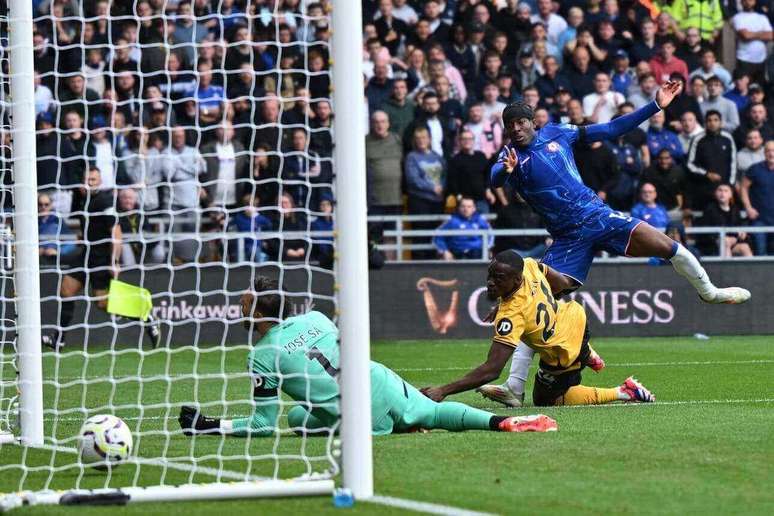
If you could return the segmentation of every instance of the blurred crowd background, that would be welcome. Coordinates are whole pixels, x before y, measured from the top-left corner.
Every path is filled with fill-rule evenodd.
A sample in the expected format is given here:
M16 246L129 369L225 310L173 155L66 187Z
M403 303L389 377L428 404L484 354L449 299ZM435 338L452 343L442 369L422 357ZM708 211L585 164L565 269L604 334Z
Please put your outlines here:
M356 110L357 99L334 115L330 99L330 1L276 0L32 0L35 11L34 37L39 201L43 259L52 260L72 250L65 234L82 232L92 191L111 191L127 243L123 261L234 260L238 250L252 260L315 261L327 266L333 260L330 238L262 238L261 233L331 230L334 207L332 152L335 141L333 116L365 116L369 215L439 215L438 219L404 224L414 229L542 228L541 221L514 191L489 188L488 169L505 139L500 118L504 105L521 99L533 106L538 127L550 123L581 125L606 122L651 102L659 85L669 79L683 82L683 92L668 109L616 141L576 146L575 155L583 180L614 208L634 214L691 245L697 254L758 255L774 253L774 236L742 232L686 238L685 226L774 226L774 68L771 1L657 0L363 0L363 111ZM550 241L538 236L444 236L440 230L429 248L414 253L415 258L477 259L488 249L514 248L529 256L540 256ZM195 235L223 231L251 233L253 237L202 246ZM167 245L163 238L142 238L161 231L180 245ZM393 227L386 221L370 233L378 243L380 229ZM4 130L2 148L8 153L9 132Z

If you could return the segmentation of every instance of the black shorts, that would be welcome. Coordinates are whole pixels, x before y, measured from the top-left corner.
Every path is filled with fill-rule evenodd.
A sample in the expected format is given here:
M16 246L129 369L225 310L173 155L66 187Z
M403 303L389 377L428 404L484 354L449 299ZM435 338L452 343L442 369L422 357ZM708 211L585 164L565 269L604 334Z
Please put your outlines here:
M63 261L63 265L67 265L70 269L65 274L80 282L85 288L93 290L108 290L110 282L112 278L111 256L107 255L91 253L87 257L86 252L83 250Z
M533 390L533 405L538 406L551 406L572 387L581 384L581 372L588 361L590 353L588 327L586 327L579 355L569 368L558 368L545 363L541 360L535 378L535 384Z

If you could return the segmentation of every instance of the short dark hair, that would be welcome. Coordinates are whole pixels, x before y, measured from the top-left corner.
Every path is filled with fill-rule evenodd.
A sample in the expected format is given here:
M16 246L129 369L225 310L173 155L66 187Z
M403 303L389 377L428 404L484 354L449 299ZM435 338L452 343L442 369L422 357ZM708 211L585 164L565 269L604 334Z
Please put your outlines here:
M718 110L710 109L712 110L708 110L705 114L705 124L706 122L710 116L715 115L722 120L722 118L723 118L721 114Z
M520 272L523 270L524 264L523 258L515 251L510 249L499 252L500 253L496 254L494 260L497 262L505 264L511 267Z
M263 317L279 319L285 319L289 313L289 308L284 301L284 296L280 291L278 281L264 276L257 276L253 283L253 294L254 298L253 307L253 312L258 311Z
M526 102L518 101L510 104L503 110L502 117L504 125L508 127L510 121L525 118L533 121L534 115L534 110Z

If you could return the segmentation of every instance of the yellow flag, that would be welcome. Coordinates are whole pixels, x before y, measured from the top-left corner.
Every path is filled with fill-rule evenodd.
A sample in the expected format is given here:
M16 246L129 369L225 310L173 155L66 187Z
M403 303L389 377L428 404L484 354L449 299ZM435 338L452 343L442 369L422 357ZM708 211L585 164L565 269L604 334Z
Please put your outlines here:
M117 280L111 280L109 290L107 312L112 314L139 319L145 321L148 317L152 309L152 304L151 293L146 289Z

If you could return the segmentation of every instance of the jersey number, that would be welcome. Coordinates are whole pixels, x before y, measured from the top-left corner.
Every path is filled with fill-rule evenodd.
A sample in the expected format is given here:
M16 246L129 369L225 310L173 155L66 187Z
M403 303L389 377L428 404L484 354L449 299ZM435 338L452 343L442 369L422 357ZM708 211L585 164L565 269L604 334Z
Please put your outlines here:
M316 360L330 376L335 378L339 373L339 369L335 368L330 362L322 353L317 347L311 347L306 353L306 357L310 360Z
M627 222L632 222L632 217L619 212L611 212L609 215L610 218L615 218L623 220Z
M542 281L541 283L541 289L549 304L553 311L554 316L552 321L551 312L546 304L542 302L538 304L535 323L539 324L543 321L544 327L542 336L545 343L554 335L556 322L555 320L555 316L558 309L558 305L552 295L550 291Z

